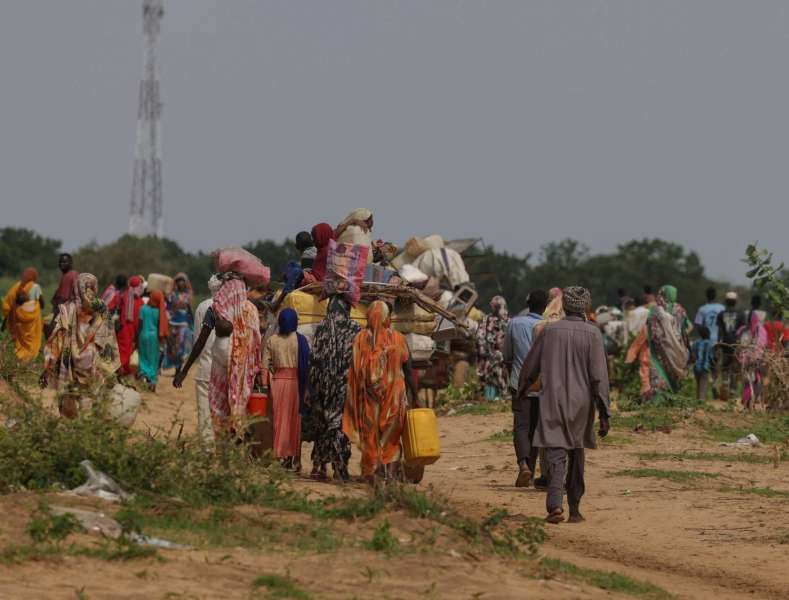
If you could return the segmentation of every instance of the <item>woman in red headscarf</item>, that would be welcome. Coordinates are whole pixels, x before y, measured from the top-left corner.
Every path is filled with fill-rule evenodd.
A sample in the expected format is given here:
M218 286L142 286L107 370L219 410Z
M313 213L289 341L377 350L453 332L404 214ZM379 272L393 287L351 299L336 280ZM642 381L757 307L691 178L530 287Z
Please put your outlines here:
M23 272L21 280L12 287L4 298L2 305L3 316L6 326L14 340L17 359L22 362L30 362L38 356L42 342L43 323L42 312L44 305L43 296L40 286L36 283L38 275L36 269L30 267Z
M322 282L326 276L329 247L329 242L335 239L335 232L331 225L324 223L320 223L313 228L311 233L317 252L312 269L305 271L305 283Z
M139 324L139 314L142 307L143 281L140 276L133 276L128 281L127 288L120 294L116 294L108 307L110 311L117 313L116 333L121 363L121 374L126 375L131 374L130 363L131 356L136 348L136 341Z

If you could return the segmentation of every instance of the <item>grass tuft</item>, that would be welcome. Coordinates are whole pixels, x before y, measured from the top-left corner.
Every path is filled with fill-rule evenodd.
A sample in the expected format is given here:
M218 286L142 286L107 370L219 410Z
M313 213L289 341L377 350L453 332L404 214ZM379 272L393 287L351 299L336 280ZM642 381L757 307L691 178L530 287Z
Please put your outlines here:
M613 474L616 476L623 476L639 478L651 478L664 479L679 483L688 483L705 479L717 478L721 475L718 473L711 473L687 471L664 470L649 468L624 469Z
M767 498L789 498L789 492L775 489L768 487L726 487L719 490L722 492L733 492L745 494L749 494L761 496Z
M264 587L268 591L267 598L276 599L311 600L312 596L297 585L295 581L288 576L272 575L264 575L255 579L252 586L257 590Z
M686 451L678 453L646 452L642 452L635 454L639 459L647 461L654 460L695 461L724 462L736 462L752 464L773 464L777 458L773 457L746 453L729 454L725 453L691 452ZM780 451L780 460L786 460L789 456L785 451Z
M400 547L399 541L391 532L391 526L387 518L379 526L375 528L372 538L364 544L366 548L379 552L383 552L388 556L395 554L399 551Z
M540 563L542 576L548 578L559 575L575 580L584 582L604 590L623 594L644 600L673 600L675 596L663 589L653 584L633 579L627 576L613 572L604 571L580 567L567 562L545 557Z

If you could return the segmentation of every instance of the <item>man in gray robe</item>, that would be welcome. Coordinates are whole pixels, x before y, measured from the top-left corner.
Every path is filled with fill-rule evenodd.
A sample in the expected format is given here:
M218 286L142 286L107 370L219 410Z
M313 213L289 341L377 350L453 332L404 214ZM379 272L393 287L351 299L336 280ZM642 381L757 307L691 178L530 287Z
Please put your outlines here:
M584 520L580 512L580 501L585 491L584 476L584 449L597 447L593 428L596 408L600 418L599 436L604 437L609 431L608 393L609 387L606 356L600 331L593 324L586 322L587 311L591 306L591 295L585 288L574 286L563 290L563 306L566 318L547 326L536 340L522 368L519 381L518 396L525 399L531 386L541 374L542 387L539 403L539 420L534 438L534 446L544 448L549 474L547 500L548 522L558 523L563 521L563 490L566 484L570 515L569 522L579 522Z

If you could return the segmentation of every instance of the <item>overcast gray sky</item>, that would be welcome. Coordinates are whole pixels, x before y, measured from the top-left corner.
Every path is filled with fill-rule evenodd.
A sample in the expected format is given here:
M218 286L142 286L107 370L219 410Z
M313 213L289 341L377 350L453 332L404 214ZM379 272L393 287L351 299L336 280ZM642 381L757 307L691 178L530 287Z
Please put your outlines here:
M574 236L600 252L633 237L659 236L698 250L712 275L742 278L741 256L747 241L757 240L789 259L789 74L789 3L784 0L575 0L167 0L160 49L164 111L165 232L191 250L261 238L281 239L324 220L335 223L357 205L375 210L377 235L399 241L411 235L438 232L449 238L480 235L496 247L523 254L551 240ZM4 224L32 227L73 247L90 240L109 241L127 230L138 85L142 66L141 0L3 0L0 22L0 72L4 78L0 119L0 194Z

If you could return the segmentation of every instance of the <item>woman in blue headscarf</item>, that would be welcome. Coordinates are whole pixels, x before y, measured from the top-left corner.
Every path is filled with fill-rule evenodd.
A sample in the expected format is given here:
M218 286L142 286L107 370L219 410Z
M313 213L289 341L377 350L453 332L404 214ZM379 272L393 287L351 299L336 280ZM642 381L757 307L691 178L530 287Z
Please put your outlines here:
M274 432L274 452L276 457L282 460L284 467L300 471L301 425L301 416L304 410L309 370L310 350L306 338L297 332L298 322L298 314L292 309L288 308L281 311L278 320L278 334L270 337L266 343L263 358L263 369L265 374L270 375L270 391Z

